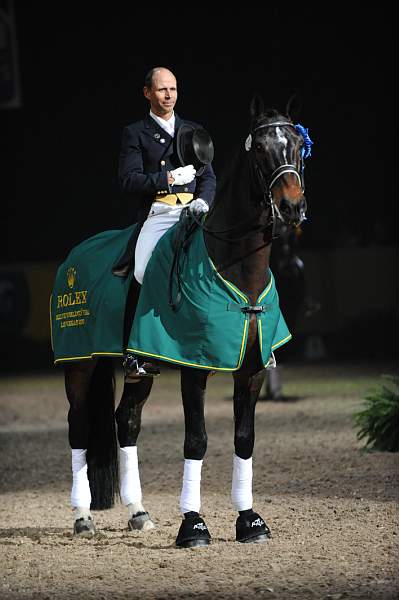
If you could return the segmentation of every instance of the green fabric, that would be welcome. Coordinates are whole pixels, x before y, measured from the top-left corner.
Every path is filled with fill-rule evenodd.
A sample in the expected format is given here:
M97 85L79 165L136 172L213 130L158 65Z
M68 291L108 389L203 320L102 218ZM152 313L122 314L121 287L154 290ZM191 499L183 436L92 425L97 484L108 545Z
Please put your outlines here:
M168 281L173 258L173 241L178 223L161 238L147 266L129 342L128 349L134 353L158 358L165 361L213 370L232 371L240 368L247 344L249 316L242 313L241 308L249 305L248 298L233 285L218 274L209 258L204 242L202 230L197 230L181 262L182 300L175 313L168 304ZM264 366L268 363L272 351L292 338L279 308L278 295L272 274L270 284L257 300L257 305L264 307L264 312L257 315L260 349ZM176 295L176 286L174 286L174 298Z
M50 315L54 356L55 363L90 358L96 355L122 355L124 309L132 276L132 272L126 280L113 275L111 271L114 264L123 253L136 225L120 230L109 230L96 235L84 241L72 249L66 260L62 263L57 272L50 304Z

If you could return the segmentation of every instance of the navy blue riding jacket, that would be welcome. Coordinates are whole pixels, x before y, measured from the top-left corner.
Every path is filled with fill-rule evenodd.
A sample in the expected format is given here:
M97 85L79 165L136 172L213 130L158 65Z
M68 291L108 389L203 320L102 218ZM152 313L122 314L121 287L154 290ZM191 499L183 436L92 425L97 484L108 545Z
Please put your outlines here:
M157 194L164 194L184 192L193 194L195 198L199 197L203 199L211 206L214 198L216 186L216 178L211 165L207 164L202 174L186 185L169 187L167 179L167 172L182 166L178 158L174 142L178 128L184 123L196 128L201 126L191 121L183 120L175 112L175 137L173 138L149 115L143 119L127 126L123 130L118 172L119 185L123 193L127 195L129 202L129 211L133 221L143 222L148 215L151 205Z

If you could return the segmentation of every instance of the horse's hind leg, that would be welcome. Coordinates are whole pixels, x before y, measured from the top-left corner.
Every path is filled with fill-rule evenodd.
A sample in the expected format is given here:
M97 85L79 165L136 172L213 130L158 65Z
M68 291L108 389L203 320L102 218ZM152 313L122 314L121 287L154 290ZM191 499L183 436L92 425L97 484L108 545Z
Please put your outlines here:
M236 540L242 542L263 542L270 538L270 530L259 514L253 511L252 480L252 459L255 437L255 408L266 372L262 370L254 374L250 374L244 371L234 373L234 410L235 430L234 441L235 453L233 459L233 470L231 495L234 508L239 512L236 524Z
M94 523L90 514L91 495L89 482L87 474L87 451L89 440L89 401L88 396L91 377L95 367L95 360L86 362L68 363L65 367L65 387L69 405L68 417L69 431L69 442L71 447L72 461L72 472L73 480L71 494L71 500L74 522L74 534L80 537L92 537L95 533Z
M205 427L204 406L206 383L209 372L188 368L181 368L181 387L185 420L184 465L183 482L180 500L180 508L183 518L175 544L180 547L197 547L206 546L211 543L211 537L203 519L199 515L201 503L200 498L200 489L202 462L207 448L207 436Z
M142 503L142 495L138 464L137 441L141 426L142 409L151 391L153 379L147 377L140 379L136 379L133 384L129 378L125 379L123 394L116 412L117 431L119 444L120 486L120 494L122 503L127 507L129 516L128 525L129 529L147 531L154 528L154 524Z

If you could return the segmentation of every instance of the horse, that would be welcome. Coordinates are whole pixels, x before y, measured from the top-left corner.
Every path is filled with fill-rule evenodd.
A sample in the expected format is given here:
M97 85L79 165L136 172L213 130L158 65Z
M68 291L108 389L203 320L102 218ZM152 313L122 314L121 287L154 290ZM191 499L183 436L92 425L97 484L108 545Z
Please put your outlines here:
M243 543L262 543L271 538L271 531L265 520L253 509L252 482L252 459L255 437L255 408L267 369L275 365L274 350L291 337L287 329L287 335L269 348L267 360L261 354L262 345L260 319L268 309L259 302L272 288L274 281L269 266L272 244L278 222L290 227L296 227L304 220L307 207L304 191L304 158L310 155L311 141L304 126L294 124L288 103L285 112L265 107L260 97L255 95L250 106L250 125L247 139L241 143L218 183L214 205L205 218L193 222L183 230L186 234L177 246L169 276L169 308L173 312L181 299L179 275L179 256L189 244L193 231L199 231L214 271L224 285L245 300L245 306L232 308L244 322L246 339L241 348L239 363L230 370L233 376L234 448L231 499L238 516L236 522L236 541ZM65 387L69 405L68 417L73 477L71 500L74 511L74 534L80 537L92 537L96 531L90 510L111 508L118 492L129 513L128 525L131 530L149 531L155 525L143 505L137 454L137 442L140 430L142 410L151 392L153 377L132 378L126 370L122 397L115 412L115 358L107 356L93 356L65 363ZM207 379L215 370L208 365L179 364L185 428L184 449L184 470L180 501L182 520L175 542L177 547L207 547L213 539L200 513L200 485L202 464L207 448L207 437L204 410ZM131 283L124 318L124 330L135 329L135 312L140 301L138 287ZM124 343L132 352L130 337L125 335ZM275 290L274 295L278 304L278 294Z

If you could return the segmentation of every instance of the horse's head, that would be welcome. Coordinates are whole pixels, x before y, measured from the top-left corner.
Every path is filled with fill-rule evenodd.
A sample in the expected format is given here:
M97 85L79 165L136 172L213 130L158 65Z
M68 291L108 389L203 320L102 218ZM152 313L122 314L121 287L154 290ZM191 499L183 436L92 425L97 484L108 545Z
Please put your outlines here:
M294 125L290 117L281 114L273 109L264 110L259 98L255 98L251 105L251 130L245 144L252 166L256 185L261 191L265 201L272 211L273 220L278 219L290 226L297 226L305 219L306 203L304 192L303 161L305 157L310 155L310 147L312 143L305 128L299 125Z

